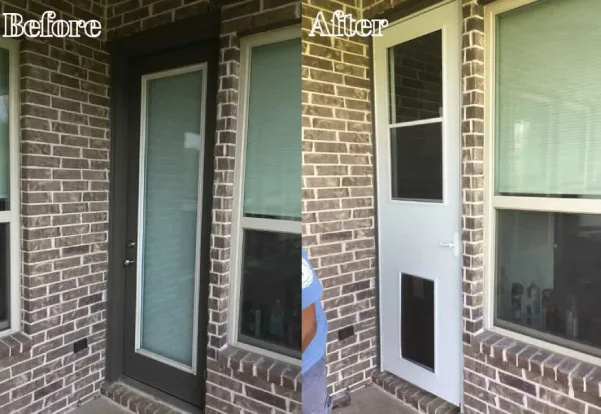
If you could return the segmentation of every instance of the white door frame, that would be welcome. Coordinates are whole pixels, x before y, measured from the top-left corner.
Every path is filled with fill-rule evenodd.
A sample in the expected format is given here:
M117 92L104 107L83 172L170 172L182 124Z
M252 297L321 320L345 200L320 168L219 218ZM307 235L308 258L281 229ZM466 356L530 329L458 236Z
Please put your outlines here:
M451 70L450 75L444 75L443 79L456 78L456 84L443 84L444 103L443 108L444 130L455 130L459 148L459 152L455 155L458 159L461 167L461 143L462 78L461 74L462 52L462 21L461 2L457 0L444 0L439 3L392 23L389 27L384 30L382 37L374 37L372 51L373 55L374 97L374 142L375 146L376 192L377 206L384 197L379 191L387 192L386 199L392 201L389 187L381 185L381 176L377 173L379 160L391 157L388 151L378 151L378 134L385 134L388 140L389 129L388 74L386 48L404 42L385 34L399 24L409 21L419 16L445 7L447 11L453 6L456 11L456 26L451 31L457 32L456 47L451 48L455 53L443 53L443 68L444 72ZM459 343L452 345L457 356L457 376L456 381L458 385L452 393L453 397L446 396L445 400L463 407L463 357L462 332L459 333ZM461 233L462 205L461 184L461 168L459 168L458 175L460 193L458 197L459 205L459 213L457 217L460 232L458 243L462 246ZM462 248L458 253L460 263L456 273L460 286L462 278ZM386 363L381 342L379 352L381 371L386 370ZM380 262L381 257L378 253L378 289L382 293L382 279ZM379 325L383 327L383 317L385 313L382 308L382 301L379 299ZM382 216L378 208L376 212L377 229L382 229ZM462 330L462 308L460 300L456 315ZM446 206L448 200L447 185L443 183L443 202ZM377 244L381 246L381 232L377 230ZM443 164L446 163L447 151L443 149ZM452 39L447 39L443 32L443 41L452 44ZM420 36L425 33L420 33L403 41L407 41ZM456 106L448 105L455 102ZM440 341L435 336L435 341Z

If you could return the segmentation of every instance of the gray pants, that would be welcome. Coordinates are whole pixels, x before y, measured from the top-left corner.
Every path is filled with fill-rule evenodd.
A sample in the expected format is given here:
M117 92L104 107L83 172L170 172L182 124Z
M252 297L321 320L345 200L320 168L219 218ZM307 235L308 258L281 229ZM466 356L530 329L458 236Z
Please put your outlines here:
M332 399L327 391L325 356L306 372L302 376L302 414L330 414L332 410Z

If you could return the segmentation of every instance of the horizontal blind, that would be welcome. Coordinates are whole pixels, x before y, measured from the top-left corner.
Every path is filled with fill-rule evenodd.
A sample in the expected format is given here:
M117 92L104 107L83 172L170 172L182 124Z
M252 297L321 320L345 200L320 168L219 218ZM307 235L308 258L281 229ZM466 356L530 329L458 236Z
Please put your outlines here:
M274 218L300 219L301 205L301 63L301 39L285 41L253 47L251 51L249 96L248 103L246 157L244 192L244 215Z
M199 194L199 170L204 142L201 125L204 71L195 71L152 79L147 82L145 168L141 173L145 175L144 208L143 239L142 331L141 336L143 349L188 366L192 367L195 301L198 208Z
M599 47L601 43L601 26L598 21L601 14L601 0L543 0L499 15L496 22L495 81L496 193L501 194L557 195L593 197L601 196L601 92L601 53Z
M9 198L9 173L10 169L9 144L9 92L8 88L9 82L9 52L5 49L0 49L0 200ZM2 204L0 201L0 209Z

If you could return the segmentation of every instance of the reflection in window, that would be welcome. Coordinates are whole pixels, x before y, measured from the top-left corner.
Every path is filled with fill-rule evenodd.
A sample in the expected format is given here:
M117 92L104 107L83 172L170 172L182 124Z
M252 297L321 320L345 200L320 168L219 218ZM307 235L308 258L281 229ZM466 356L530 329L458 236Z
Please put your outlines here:
M572 340L587 345L601 347L601 302L599 298L601 287L601 216L584 214L567 214L500 210L497 214L498 219L497 240L497 290L496 317L500 320L533 330Z
M439 30L394 46L388 49L389 58L390 112L390 123L394 124L428 119L442 117L442 100L443 96L442 73L442 31Z
M300 314L301 304L300 276L301 270L301 235L250 230L244 230L243 251L242 280L240 331L245 341L251 343L261 340L258 344L263 347L275 346L274 350L300 358L301 322Z
M443 179L442 122L431 123L400 127L391 129L391 175L392 195L393 199L425 201L443 201Z

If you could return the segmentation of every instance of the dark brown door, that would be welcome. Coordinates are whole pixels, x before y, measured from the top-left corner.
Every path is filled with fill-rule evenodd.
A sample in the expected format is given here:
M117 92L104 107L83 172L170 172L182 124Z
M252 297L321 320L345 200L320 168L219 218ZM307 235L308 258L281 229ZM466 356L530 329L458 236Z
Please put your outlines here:
M209 244L211 219L213 157L216 114L216 94L218 41L208 41L173 50L132 59L129 71L129 120L127 142L127 206L125 254L125 287L123 353L123 371L125 375L193 405L202 407L204 403L205 362L209 260Z

